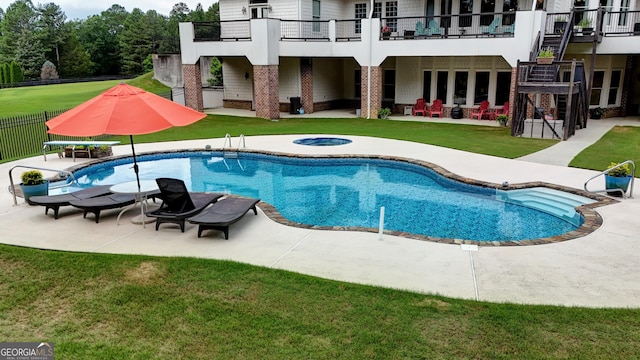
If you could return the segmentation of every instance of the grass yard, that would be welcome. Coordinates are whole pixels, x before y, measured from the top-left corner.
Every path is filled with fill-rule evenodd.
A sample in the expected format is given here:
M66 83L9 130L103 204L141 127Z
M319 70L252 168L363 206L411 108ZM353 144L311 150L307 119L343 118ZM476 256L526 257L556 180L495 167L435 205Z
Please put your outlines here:
M640 346L640 309L598 309L500 304L460 300L326 280L288 272L223 261L196 259L56 252L0 245L0 337L5 341L54 341L56 358L65 359L450 359L539 359L545 358L624 359L637 357Z
M0 109L0 118L36 113L52 110L68 109L94 97L106 90L118 84L122 80L110 80L112 81L90 82L14 88L10 88L0 89L0 98L2 102ZM152 72L135 79L124 81L135 86L142 87L147 90L155 93L169 91L170 89L156 81L151 79Z
M632 159L638 168L640 165L640 127L620 126L616 126L595 143L584 150L571 162L569 166L583 168L598 170L604 170L609 166L611 162L621 162ZM638 176L638 171L635 175Z
M509 136L509 128L454 124L430 123L407 121L354 119L316 118L282 119L276 122L263 119L216 115L209 115L208 117L187 127L179 127L152 134L136 136L134 140L137 143L210 138L223 138L227 132L233 136L245 135L314 134L359 135L412 141L507 158L516 158L543 149L556 143L552 140L517 138ZM122 136L114 138L124 143L129 143L129 136Z

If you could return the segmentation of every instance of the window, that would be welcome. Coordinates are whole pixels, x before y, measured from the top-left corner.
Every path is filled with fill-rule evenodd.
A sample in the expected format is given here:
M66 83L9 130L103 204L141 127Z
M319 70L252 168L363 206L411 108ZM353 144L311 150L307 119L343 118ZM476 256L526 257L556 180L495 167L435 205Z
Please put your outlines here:
M428 102L430 102L431 98L431 92L430 94L431 88L431 71L424 71L423 74L423 88L422 97Z
M437 79L436 98L442 100L444 104L447 100L448 80L448 72L446 71L438 71L437 75Z
M378 2L377 1L374 5L373 14L372 13L373 18L381 18L382 16L382 3Z
M358 19L362 19L366 18L366 3L358 3L356 4L355 5L355 18ZM355 31L356 35L361 33L361 23L360 21L356 21L355 26Z
M471 26L472 21L473 5L473 0L461 0L460 5L460 17L458 17L458 27L467 27Z
M354 97L357 98L361 98L361 69L358 69L354 70Z
M388 18L386 21L386 26L387 26L393 31L391 32L396 32L397 30L397 19L390 19L389 18L398 16L397 8L397 1L394 1L390 2L386 2L385 5L385 17Z
M474 104L479 104L483 101L488 99L489 75L491 74L488 72L476 72L476 77L474 97Z
M496 93L496 105L500 105L505 103L505 102L509 101L511 82L511 72L498 72L497 76Z
M592 88L590 101L590 105L595 105L599 106L602 91L604 76L604 71L595 71L592 83Z
M454 104L467 104L467 92L468 76L468 72L464 71L457 71L455 74L454 98Z
M618 25L621 26L626 26L627 22L627 13L629 10L629 0L621 0L620 9L621 13L618 21Z
M384 70L383 79L383 99L395 99L395 81L396 75L395 70Z
M510 25L514 23L515 22L515 11L517 11L517 1L513 0L504 0L503 4L503 8L502 11L505 12L514 12L513 14L503 14L502 25Z
M603 22L607 25L612 25L612 14L609 12L613 11L613 1L611 0L600 0L599 2L599 6L604 8L605 12Z
M452 5L453 1L449 0L441 0L440 9L440 13L443 14L451 14L452 12ZM445 17L441 17L440 22L441 27L448 28L451 26L451 17L449 16L443 16ZM448 3L448 8L447 6Z
M259 7L252 7L250 8L251 12L251 18L255 19L260 18L268 18L269 16L269 8L265 6L261 6Z
M617 103L618 95L620 87L621 74L621 70L614 70L611 74L611 79L608 96L608 100L607 104L610 105L616 105Z
M486 26L490 25L493 21L494 20L495 6L495 1L493 0L483 0L481 3L480 13L486 13L489 15L481 15L480 20L480 25Z
M312 3L312 19L314 20L312 28L312 31L317 32L321 31L320 30L320 21L319 23L320 17L320 0L313 0Z
M433 17L434 15L435 7L434 0L427 0L425 11L425 16L428 17Z

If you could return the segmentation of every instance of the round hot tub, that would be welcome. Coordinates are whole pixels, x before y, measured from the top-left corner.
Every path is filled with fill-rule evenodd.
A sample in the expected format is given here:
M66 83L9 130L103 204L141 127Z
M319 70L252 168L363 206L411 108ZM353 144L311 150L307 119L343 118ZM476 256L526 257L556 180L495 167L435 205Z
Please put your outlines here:
M293 141L295 144L311 146L333 146L349 144L353 141L345 138L329 137L316 137L314 138L306 138L298 139Z

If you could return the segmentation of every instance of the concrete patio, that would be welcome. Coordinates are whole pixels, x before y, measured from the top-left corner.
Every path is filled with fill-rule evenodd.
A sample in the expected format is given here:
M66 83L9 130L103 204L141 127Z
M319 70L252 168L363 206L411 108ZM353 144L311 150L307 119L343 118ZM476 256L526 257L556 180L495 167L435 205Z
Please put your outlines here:
M481 247L476 251L452 245L421 241L386 235L381 240L376 233L312 230L285 226L268 219L260 209L257 215L249 214L231 227L228 241L219 232L197 239L197 226L188 224L185 233L169 226L154 232L153 226L142 227L129 221L137 212L127 212L116 226L117 210L104 212L98 225L91 218L83 219L81 212L71 207L61 207L59 219L44 215L44 207L26 205L21 198L16 207L8 190L9 178L5 175L0 182L5 190L0 193L0 225L3 230L2 243L44 249L122 254L142 254L156 256L183 256L231 260L338 280L483 301L598 307L638 307L640 303L640 286L635 268L640 261L640 220L640 201L636 198L597 208L604 220L603 225L593 233L578 239L552 244L521 247ZM292 141L305 135L253 136L246 138L246 147L257 150L305 154L376 154L414 158L435 163L458 175L496 183L542 181L582 189L585 180L598 172L544 163L548 157L566 162L560 155L554 156L554 148L566 147L557 153L570 154L588 142L600 137L583 128L575 137L574 148L569 144L573 141L562 142L537 155L511 160L409 142L353 136L351 144L331 147L296 146ZM144 144L135 144L138 153L172 149L221 148L225 140L217 139ZM6 175L15 164L44 167L61 170L74 165L71 159L48 156L47 163L39 156L0 165ZM130 155L130 145L114 146L114 155ZM604 181L596 181L594 188L604 188ZM14 171L14 179L19 179L20 168ZM594 125L593 133L605 129ZM237 144L238 138L234 136L232 144ZM625 123L626 119L609 124Z

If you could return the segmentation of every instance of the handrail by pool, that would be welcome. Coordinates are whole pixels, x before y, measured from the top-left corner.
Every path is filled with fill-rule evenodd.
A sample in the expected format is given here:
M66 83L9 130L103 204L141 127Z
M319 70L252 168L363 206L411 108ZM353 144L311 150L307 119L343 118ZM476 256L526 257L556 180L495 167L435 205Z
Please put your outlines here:
M625 191L621 189L609 189L593 191L587 188L589 182L594 179L600 176L608 174L612 170L623 167L627 164L631 164L632 170L631 177L628 190L629 194L628 198L633 198L633 189L635 177L635 163L631 160L627 160L615 166L605 170L593 176L587 180L584 184L584 190L590 192L594 193L603 192L620 192L623 199L625 196Z
M77 182L72 172L65 170L52 169L40 167L21 165L13 165L9 171L10 185L10 190L13 196L14 206L17 205L17 199L15 189L15 187L12 176L12 171L16 168L23 168L30 169L47 171L56 172L62 174L68 174L72 179L72 181L67 183L63 185L51 187L51 189L55 189L59 188L68 187L72 184Z

